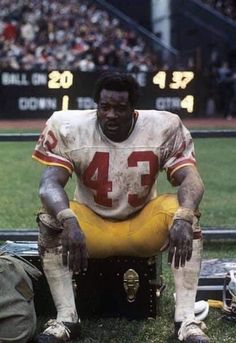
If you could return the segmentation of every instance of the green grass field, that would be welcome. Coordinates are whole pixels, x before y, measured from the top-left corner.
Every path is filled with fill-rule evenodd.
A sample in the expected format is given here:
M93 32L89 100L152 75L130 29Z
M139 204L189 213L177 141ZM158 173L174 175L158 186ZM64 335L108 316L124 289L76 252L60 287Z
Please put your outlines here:
M0 158L1 162L0 175L0 228L36 228L35 219L35 213L40 205L37 193L40 175L43 167L39 164L31 160L31 154L35 143L31 142L11 143L1 141ZM195 146L199 169L205 184L205 194L201 206L202 215L201 222L202 226L236 227L236 184L235 180L236 160L236 139L230 138L223 139L195 139ZM83 338L78 342L89 343L157 343L175 342L172 336L173 324L173 282L169 267L166 262L166 254L163 254L163 274L167 287L162 298L162 316L156 320L130 321L123 319L91 320L86 320L83 325ZM211 309L207 319L208 333L214 343L231 343L235 342L236 329L235 324L223 321L220 310ZM204 257L236 257L236 244L219 242L214 244L205 244ZM164 173L160 178L158 186L160 193L177 191L168 185ZM74 179L67 188L71 198L73 194Z

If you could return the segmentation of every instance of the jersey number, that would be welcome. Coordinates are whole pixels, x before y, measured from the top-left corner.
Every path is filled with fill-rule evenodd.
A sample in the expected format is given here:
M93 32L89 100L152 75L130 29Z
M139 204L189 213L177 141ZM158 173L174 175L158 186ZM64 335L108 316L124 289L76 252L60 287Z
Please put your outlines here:
M112 199L108 198L107 194L112 191L112 182L108 180L109 155L109 153L103 152L96 152L91 162L85 171L83 179L84 184L88 187L96 191L96 195L94 197L95 202L99 204L104 206L111 207L112 205Z
M112 181L108 181L109 169L109 152L96 152L91 162L87 168L84 173L83 180L84 184L88 187L96 191L94 198L95 202L101 205L108 207L112 207L112 199L108 198L108 192L112 192ZM138 194L128 194L128 202L131 206L136 207L142 205L145 201L155 180L155 178L158 168L158 159L156 155L151 151L147 151L143 152L135 151L137 152L132 152L128 158L128 167L134 167L138 166L138 162L149 162L149 167L150 173L141 175L141 186L148 186L148 190L146 196L139 197Z

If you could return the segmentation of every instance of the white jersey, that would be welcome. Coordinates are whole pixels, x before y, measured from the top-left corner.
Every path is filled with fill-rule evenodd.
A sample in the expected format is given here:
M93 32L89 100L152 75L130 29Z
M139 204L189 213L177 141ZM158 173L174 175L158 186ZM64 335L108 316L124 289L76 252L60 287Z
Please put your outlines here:
M185 128L177 115L167 112L152 110L137 110L137 120L133 131L124 142L113 142L104 135L97 121L96 110L76 110L74 111L57 111L49 118L33 153L33 157L44 164L65 167L72 175L73 171L77 176L76 181L75 200L86 205L95 212L103 217L115 219L124 219L133 214L144 206L149 201L157 196L157 178L160 171L166 170L169 181L177 169L187 165L195 165L193 142L189 131Z

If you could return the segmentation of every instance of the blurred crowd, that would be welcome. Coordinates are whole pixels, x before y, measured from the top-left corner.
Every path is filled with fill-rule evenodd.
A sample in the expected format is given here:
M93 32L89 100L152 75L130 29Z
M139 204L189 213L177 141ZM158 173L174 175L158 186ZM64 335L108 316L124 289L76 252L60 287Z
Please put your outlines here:
M216 70L216 84L218 88L218 95L219 95L216 99L216 103L218 107L218 109L223 115L226 119L232 119L232 117L236 115L236 70L230 68L229 62L225 61L224 61L220 67Z
M205 3L206 3L214 8L220 12L224 15L234 20L236 20L236 4L235 0L201 0Z
M156 53L146 44L144 40L133 31L123 27L117 18L113 18L105 11L99 8L91 0L71 0L67 1L59 0L1 0L0 23L0 68L5 68L29 70L36 69L44 70L69 68L73 70L91 71L95 69L121 68L130 72L143 71L155 71L161 64Z
M230 63L226 60L220 58L220 51L216 49L213 49L210 59L208 67L208 78L207 76L208 83L208 96L206 110L206 116L213 116L217 113L225 118L229 120L236 116L236 70L235 63ZM200 0L209 5L218 11L225 16L232 19L232 20L236 20L236 0Z
M235 67L231 67L227 60L225 60L219 64L212 66L207 75L206 82L206 116L213 117L217 114L226 119L229 120L236 116L236 71Z

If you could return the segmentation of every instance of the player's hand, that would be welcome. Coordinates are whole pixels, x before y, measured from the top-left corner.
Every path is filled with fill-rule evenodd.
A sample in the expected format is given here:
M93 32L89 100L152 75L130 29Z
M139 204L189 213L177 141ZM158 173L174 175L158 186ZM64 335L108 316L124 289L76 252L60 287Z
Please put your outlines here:
M193 234L192 225L188 222L184 220L179 219L174 221L170 230L169 239L169 244L168 263L172 264L172 260L174 263L174 268L184 267L186 262L190 260L192 255Z
M88 265L88 255L85 236L80 228L76 218L69 218L64 221L63 226L64 228L62 234L62 259L63 265L69 265L69 269L75 273L86 270Z

